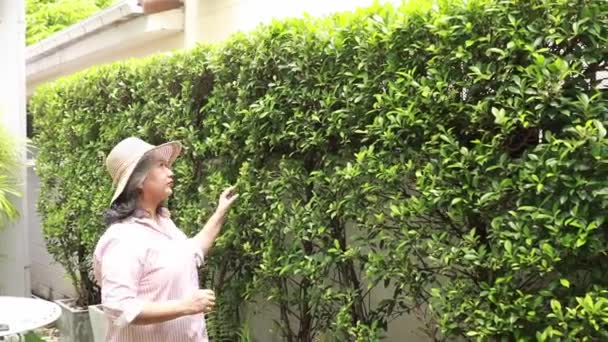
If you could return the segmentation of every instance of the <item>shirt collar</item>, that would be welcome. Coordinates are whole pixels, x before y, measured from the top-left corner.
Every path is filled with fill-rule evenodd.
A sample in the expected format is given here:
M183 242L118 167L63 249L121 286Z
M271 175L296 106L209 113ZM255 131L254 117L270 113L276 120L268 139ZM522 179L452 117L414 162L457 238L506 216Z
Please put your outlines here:
M171 239L174 238L168 230L168 226L164 220L170 219L170 214L169 210L163 207L159 209L158 214L158 221L153 219L149 212L142 209L136 209L132 217L132 222L138 223L145 226L150 228L166 236Z
M143 209L137 208L132 216L138 219L143 219L147 218L149 219L153 216L147 211ZM169 218L171 217L170 212L167 208L163 207L161 207L157 212L157 216L164 218Z

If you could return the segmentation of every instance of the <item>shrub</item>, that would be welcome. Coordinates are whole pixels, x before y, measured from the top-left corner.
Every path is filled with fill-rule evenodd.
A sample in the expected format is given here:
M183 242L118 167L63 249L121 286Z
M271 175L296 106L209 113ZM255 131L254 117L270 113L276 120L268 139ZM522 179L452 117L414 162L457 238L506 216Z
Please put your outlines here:
M221 187L236 182L242 195L215 247L202 279L219 292L222 310L210 318L210 331L217 340L234 340L242 317L241 304L263 300L278 306L277 324L285 341L310 341L327 331L340 340L381 340L390 321L404 314L423 312L429 334L438 339L600 339L606 337L608 288L605 263L608 241L605 210L608 200L606 124L608 120L606 94L598 89L597 71L606 69L608 2L568 0L442 2L438 7L422 0L397 9L385 5L327 18L277 21L248 35L238 34L222 45L95 68L41 88L29 103L36 122L42 192L40 202L49 249L68 269L75 270L77 285L89 287L87 258L103 227L100 216L110 198L110 182L103 168L104 155L121 139L134 134L154 143L177 138L185 143L185 155L174 165L178 183L171 204L178 226L192 234L212 211Z

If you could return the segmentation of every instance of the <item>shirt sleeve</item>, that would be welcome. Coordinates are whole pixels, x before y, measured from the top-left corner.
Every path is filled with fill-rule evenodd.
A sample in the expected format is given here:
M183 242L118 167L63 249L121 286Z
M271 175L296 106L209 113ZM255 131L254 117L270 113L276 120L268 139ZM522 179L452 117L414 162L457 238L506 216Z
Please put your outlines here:
M102 306L106 314L113 322L116 326L121 327L129 325L141 312L143 308L144 301L137 298L137 287L142 274L143 264L141 257L137 254L137 249L122 239L113 238L106 241L100 248L102 250L101 263L101 284Z
M196 264L197 267L201 267L204 263L204 255L202 251L202 249L200 245L194 238L187 239L187 243L189 247L193 254Z

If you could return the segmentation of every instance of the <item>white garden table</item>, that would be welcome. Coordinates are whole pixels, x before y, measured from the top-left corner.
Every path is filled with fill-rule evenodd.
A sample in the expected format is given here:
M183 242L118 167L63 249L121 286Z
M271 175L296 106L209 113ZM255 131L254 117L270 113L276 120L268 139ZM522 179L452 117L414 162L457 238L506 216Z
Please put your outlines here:
M15 335L19 336L30 331L47 325L57 320L61 314L61 308L56 304L45 300L22 297L14 297L0 296L0 326L4 324L8 326L8 330L0 331L0 340L4 340L3 336L10 336Z

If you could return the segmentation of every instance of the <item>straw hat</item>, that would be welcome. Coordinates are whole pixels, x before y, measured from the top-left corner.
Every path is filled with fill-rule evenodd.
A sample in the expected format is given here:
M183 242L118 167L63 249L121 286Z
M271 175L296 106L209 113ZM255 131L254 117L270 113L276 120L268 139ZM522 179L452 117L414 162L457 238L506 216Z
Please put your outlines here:
M159 157L170 166L181 153L182 145L176 141L170 142L157 146L152 145L136 137L130 137L123 140L116 145L109 154L106 160L106 167L113 181L113 187L116 188L110 203L113 203L117 199L124 190L132 173L141 159L147 154L152 152L157 153Z

